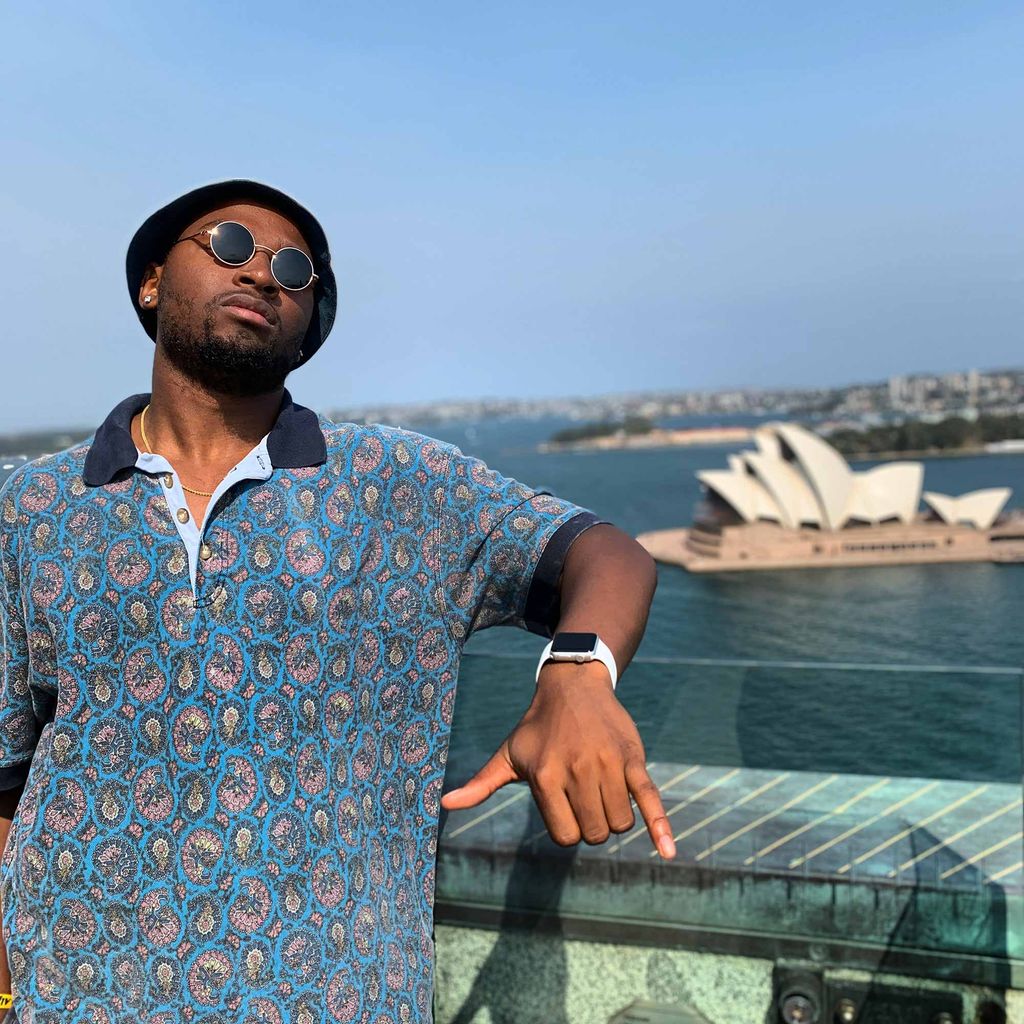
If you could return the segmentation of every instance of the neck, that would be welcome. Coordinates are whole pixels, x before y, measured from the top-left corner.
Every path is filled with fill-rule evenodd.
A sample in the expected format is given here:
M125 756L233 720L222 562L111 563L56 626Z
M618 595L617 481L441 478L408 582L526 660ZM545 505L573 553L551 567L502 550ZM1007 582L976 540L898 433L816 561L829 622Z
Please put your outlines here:
M188 464L216 466L233 463L246 454L271 430L278 416L284 391L283 386L265 394L243 397L218 394L183 376L161 358L158 350L153 370L151 403L146 415L146 434L152 448L173 462L177 459ZM140 448L146 448L141 438L140 419L137 415L132 430Z

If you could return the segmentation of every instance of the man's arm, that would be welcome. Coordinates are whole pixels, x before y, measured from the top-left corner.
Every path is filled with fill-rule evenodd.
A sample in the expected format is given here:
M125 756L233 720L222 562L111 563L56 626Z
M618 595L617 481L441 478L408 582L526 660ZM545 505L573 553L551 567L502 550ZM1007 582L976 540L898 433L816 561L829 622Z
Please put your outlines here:
M40 725L35 716L31 685L32 669L18 564L19 526L23 526L25 518L15 497L31 469L30 464L11 475L0 489L0 783L4 788L0 789L0 861L6 850L13 818L22 795L29 766L40 736ZM11 982L6 950L6 940L0 924L0 992L9 994ZM0 1021L14 1014L0 1014Z
M676 855L672 831L656 787L646 771L645 751L634 722L614 695L607 669L599 662L582 663L550 663L543 668L529 709L495 755L466 785L443 796L441 805L448 810L476 806L508 781L527 780L549 832L558 845L606 842L610 832L623 833L635 825L630 795L636 800L655 845L665 859ZM640 644L657 581L655 563L639 544L615 526L600 524L589 528L574 541L565 558L560 585L561 608L557 631L597 632L613 653L620 676Z
M20 785L14 789L0 792L0 860L3 859L13 819L24 787ZM11 993L11 980L6 949L6 940L2 930L2 922L0 922L0 993Z
M620 677L637 650L645 630L650 606L657 586L656 563L641 545L621 530L609 524L597 524L577 538L566 555L560 583L561 608L557 632L596 632L612 651ZM569 667L592 669L595 679L611 683L603 664L548 663L541 672L541 685L551 670Z

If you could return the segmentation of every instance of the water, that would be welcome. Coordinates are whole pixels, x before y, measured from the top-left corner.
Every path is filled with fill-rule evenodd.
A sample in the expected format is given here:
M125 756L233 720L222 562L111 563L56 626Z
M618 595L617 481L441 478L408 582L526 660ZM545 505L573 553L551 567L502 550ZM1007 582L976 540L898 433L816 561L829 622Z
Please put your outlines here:
M914 663L1024 666L1024 631L1018 625L1024 601L1024 567L984 563L695 575L674 567L660 566L658 587L641 655ZM592 509L631 534L689 524L701 491L694 472L706 468L725 468L727 453L749 446L548 454L537 454L532 446L561 426L561 421L520 423L509 421L476 424L468 441L463 428L454 427L442 435L505 473ZM1024 507L1024 454L925 459L925 488L954 495L989 486L1013 487L1010 507ZM512 643L515 631L496 630L474 637L472 649L534 650L537 639L525 637L525 648ZM873 463L857 463L855 469L868 469Z
M1020 778L1020 683L1014 676L776 670L638 664L627 671L618 693L639 726L649 757L758 766L1008 780ZM1024 666L1024 633L1019 624L1024 598L1024 565L967 564L691 575L676 567L660 566L658 587L639 657L849 662L890 665ZM504 473L592 509L632 534L689 523L700 492L694 471L725 466L728 448L538 454L535 446L567 422L553 419L450 424L424 431L453 442ZM509 732L529 703L541 639L512 629L491 629L475 636L468 645L457 705L449 776L470 774ZM925 459L925 488L951 494L1004 484L1014 489L1011 506L1024 507L1024 455ZM522 655L523 661L491 660L487 654ZM751 422L751 418L735 417L715 422ZM670 425L708 422L681 419Z

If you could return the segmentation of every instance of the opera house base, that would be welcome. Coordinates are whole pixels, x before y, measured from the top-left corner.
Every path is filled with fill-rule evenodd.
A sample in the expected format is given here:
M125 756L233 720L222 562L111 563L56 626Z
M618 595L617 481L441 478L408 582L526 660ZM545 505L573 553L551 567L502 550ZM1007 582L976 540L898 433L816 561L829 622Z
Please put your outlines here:
M929 520L845 528L834 531L786 528L770 521L723 526L696 524L691 528L658 530L639 534L637 540L657 561L682 567L691 572L724 572L770 569L964 562L1024 563L1024 519L1012 515L987 530Z
M666 863L653 853L643 824L598 846L559 847L550 840L526 785L506 787L479 807L448 814L439 848L435 911L437 953L436 1018L438 1024L517 1021L550 1024L606 1024L629 1021L761 1024L775 1021L780 979L796 972L824 1003L820 1021L830 1021L843 998L865 1010L856 1021L1024 1020L1024 937L1019 850L1005 840L1020 823L1003 805L1019 805L1020 786L951 781L774 771L719 766L654 763L649 766L677 835L678 858ZM933 823L927 831L907 826L924 818Z
M770 423L754 431L755 449L727 455L728 469L697 471L704 497L692 528L646 532L637 538L654 558L696 572L951 562L1024 562L1024 515L1003 512L1012 493L1008 487L991 487L956 496L922 490L924 467L920 462L892 462L854 473L837 450L825 440L795 423ZM920 512L922 499L928 510Z

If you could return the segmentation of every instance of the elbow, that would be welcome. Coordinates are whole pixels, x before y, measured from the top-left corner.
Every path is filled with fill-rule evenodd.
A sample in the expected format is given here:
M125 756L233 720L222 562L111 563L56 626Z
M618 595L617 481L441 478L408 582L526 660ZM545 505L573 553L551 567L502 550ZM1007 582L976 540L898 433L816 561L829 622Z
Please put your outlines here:
M657 589L658 581L657 564L655 560L645 549L641 548L644 554L647 575L650 594L652 599Z
M636 575L638 580L643 581L652 599L658 583L657 563L647 550L635 539L630 538L636 563Z
M634 538L622 531L618 531L625 550L623 554L627 551L632 563L630 569L635 579L645 587L651 600L657 588L658 577L656 561L644 547Z

